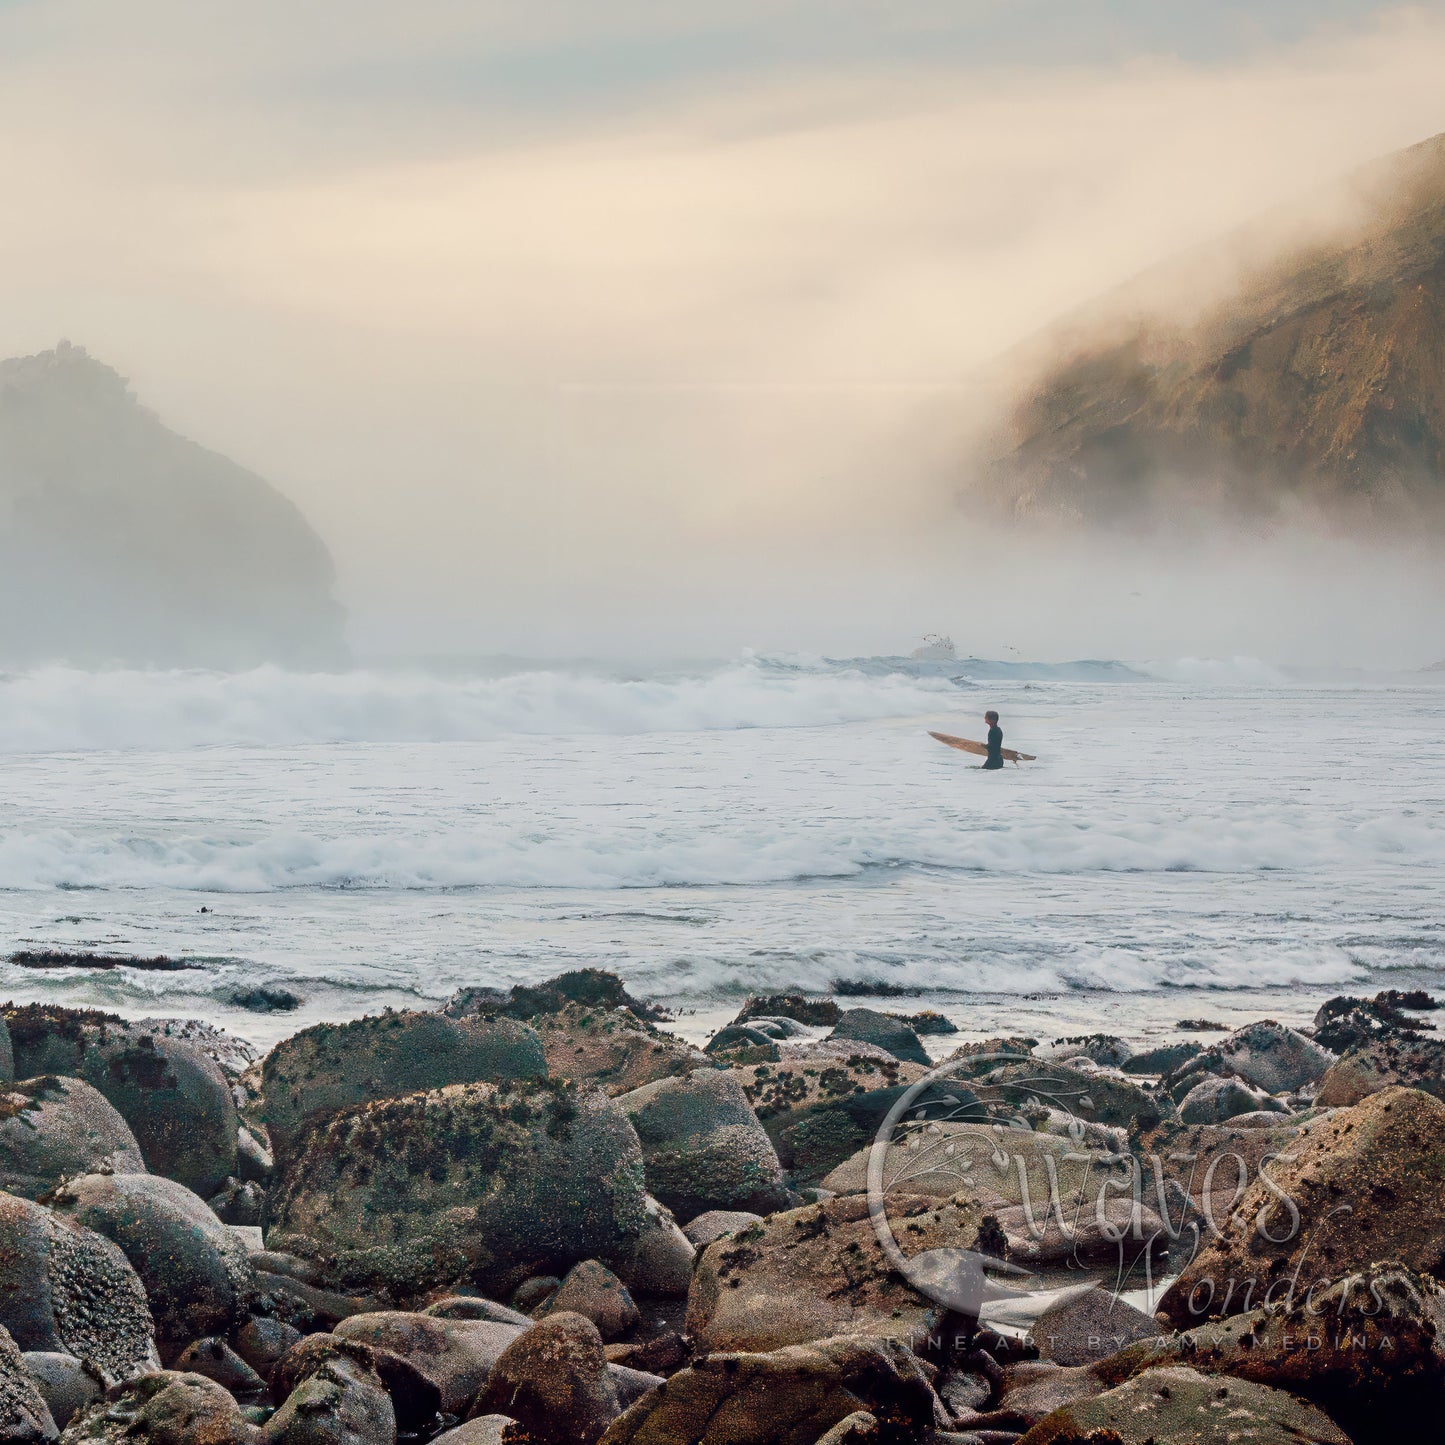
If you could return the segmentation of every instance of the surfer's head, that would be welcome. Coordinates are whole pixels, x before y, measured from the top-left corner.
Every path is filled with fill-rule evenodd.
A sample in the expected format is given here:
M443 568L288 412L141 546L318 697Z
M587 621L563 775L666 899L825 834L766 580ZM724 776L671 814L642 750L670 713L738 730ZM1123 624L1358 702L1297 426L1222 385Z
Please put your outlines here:
M991 726L997 726L999 719L999 715L996 711L990 710L984 714L985 722Z

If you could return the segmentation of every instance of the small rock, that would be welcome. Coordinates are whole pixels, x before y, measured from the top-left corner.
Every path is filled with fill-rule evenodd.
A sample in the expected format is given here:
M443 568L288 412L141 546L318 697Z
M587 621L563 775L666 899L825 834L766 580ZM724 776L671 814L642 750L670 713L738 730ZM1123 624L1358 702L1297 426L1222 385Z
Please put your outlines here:
M637 1234L624 1252L611 1255L606 1261L637 1297L684 1298L688 1292L696 1251L684 1232L679 1228L670 1210L649 1195L644 1200L645 1216Z
M1179 1103L1179 1116L1187 1124L1217 1124L1242 1114L1257 1112L1287 1112L1282 1105L1262 1091L1254 1090L1238 1080L1210 1076L1197 1083Z
M490 1300L475 1296L461 1296L453 1295L434 1301L421 1312L436 1318L454 1320L481 1320L511 1325L521 1328L529 1328L533 1322L529 1316Z
M138 1377L73 1418L62 1439L64 1445L130 1445L134 1442L153 1442L157 1445L261 1445L263 1434L245 1419L232 1395L211 1380L197 1374L163 1371Z
M752 1212L731 1210L712 1210L696 1217L682 1230L691 1243L700 1250L724 1236L763 1222L763 1217Z
M283 1321L263 1317L251 1316L233 1330L228 1341L237 1355L264 1380L268 1381L277 1362L304 1338L300 1331Z
M431 1445L505 1445L507 1429L516 1423L507 1416L492 1414L479 1416L441 1434L434 1438Z
M642 1316L629 1292L613 1272L596 1260L576 1264L563 1279L559 1288L547 1305L548 1314L566 1312L580 1314L593 1322L605 1342L613 1340L635 1328Z
M475 1414L506 1413L542 1445L593 1445L620 1413L620 1405L604 1355L602 1339L593 1323L580 1315L563 1312L551 1315L515 1340L499 1358L471 1411Z
M292 1390L264 1428L267 1445L396 1445L397 1421L391 1397L374 1370L359 1360L339 1353L321 1360Z
M534 1276L521 1284L513 1294L511 1304L514 1309L529 1316L544 1308L555 1294L561 1283L560 1276Z
M266 1198L265 1190L259 1184L250 1181L244 1182L234 1178L227 1180L223 1189L208 1201L208 1205L223 1223L234 1226L247 1227L257 1227L262 1223Z
M1117 1298L1106 1289L1094 1288L1076 1296L1061 1300L1045 1310L1031 1328L1028 1340L1038 1349L1041 1358L1065 1366L1085 1365L1112 1355L1133 1342L1160 1338L1163 1332L1152 1317Z
M265 1392L265 1382L257 1372L234 1352L224 1340L214 1337L194 1341L177 1356L172 1368L182 1372L202 1375L220 1385L238 1400L255 1401Z
M74 1416L99 1400L103 1392L99 1382L83 1363L67 1353L53 1352L26 1352L21 1356L26 1370L34 1382L49 1409L58 1429L62 1431Z

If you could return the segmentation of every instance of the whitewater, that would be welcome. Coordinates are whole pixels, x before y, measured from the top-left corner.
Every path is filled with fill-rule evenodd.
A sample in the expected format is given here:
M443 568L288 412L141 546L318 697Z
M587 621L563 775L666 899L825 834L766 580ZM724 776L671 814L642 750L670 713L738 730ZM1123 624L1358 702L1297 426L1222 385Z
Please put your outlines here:
M1042 1038L1093 1026L1145 1038L1189 1015L1305 1019L1333 992L1445 985L1445 924L1438 905L1445 841L1445 677L1301 677L1251 660L1049 664L751 657L662 668L510 663L321 674L41 670L0 677L0 985L4 996L210 1018L262 1043L311 1022L440 1001L462 984L506 985L582 965L606 966L678 1012L681 1031L701 1037L755 989L878 991L944 1011L967 1033L1026 1032ZM1008 745L1039 754L1038 763L992 775L926 737L928 728L980 736L985 707L1001 711ZM11 956L43 949L184 960L183 972L22 968ZM294 1011L256 1013L256 987L295 994Z

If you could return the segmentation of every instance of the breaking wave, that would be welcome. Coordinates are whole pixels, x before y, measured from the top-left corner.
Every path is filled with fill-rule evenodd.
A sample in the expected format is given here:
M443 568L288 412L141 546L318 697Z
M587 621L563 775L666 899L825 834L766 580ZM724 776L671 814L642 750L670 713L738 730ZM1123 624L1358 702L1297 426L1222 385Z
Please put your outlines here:
M499 676L452 677L371 670L303 675L267 666L237 675L203 671L87 671L58 667L0 677L0 752L169 749L216 745L280 746L354 742L399 743L480 741L512 734L549 735L624 734L816 726L936 712L957 699L957 684L947 678L890 673L872 677L853 667L787 668L750 659L688 674L635 677L540 669Z
M26 830L0 835L0 876L6 890L163 888L223 892L266 892L291 888L367 889L570 888L593 889L759 885L856 876L874 869L931 869L987 875L1242 874L1376 864L1445 866L1445 827L1420 818L1321 824L1318 817L1262 814L1161 822L1122 817L1079 823L1061 817L972 830L945 819L874 827L801 821L735 825L709 818L688 826L574 828L544 823L524 827L485 823L466 830L320 836L300 831L268 831L262 838L173 833L158 837Z

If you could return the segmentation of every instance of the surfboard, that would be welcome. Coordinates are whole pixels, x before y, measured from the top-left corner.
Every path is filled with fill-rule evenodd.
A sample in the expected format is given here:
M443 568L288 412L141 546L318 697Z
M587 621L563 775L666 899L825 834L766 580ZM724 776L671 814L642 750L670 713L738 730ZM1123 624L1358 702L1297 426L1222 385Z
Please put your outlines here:
M986 757L988 750L986 744L930 730L929 735L943 744L968 753ZM1037 760L1035 755L1025 754L1009 748L1002 748L1001 753L1003 758L1016 764L1022 761L1032 761Z

